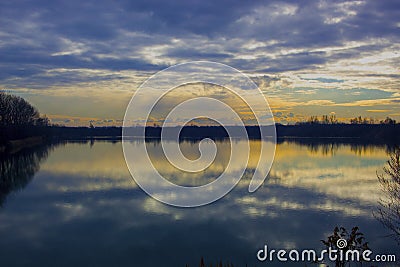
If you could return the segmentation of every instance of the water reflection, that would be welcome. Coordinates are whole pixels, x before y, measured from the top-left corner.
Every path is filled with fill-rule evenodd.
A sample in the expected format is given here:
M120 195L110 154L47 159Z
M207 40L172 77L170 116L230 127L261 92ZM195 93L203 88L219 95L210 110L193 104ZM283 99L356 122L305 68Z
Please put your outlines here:
M69 143L64 146L57 146L41 164L32 181L0 210L0 255L2 266L46 266L50 263L59 266L186 266L197 266L202 256L208 262L229 261L238 266L264 266L256 261L255 252L265 244L277 249L284 248L321 248L320 240L325 238L337 224L350 229L357 224L370 242L370 247L378 253L396 253L397 249L393 240L385 238L387 231L372 215L380 196L379 183L376 177L376 170L382 168L386 161L388 148L383 146L368 146L364 149L352 144L336 144L334 153L325 153L325 149L292 142L283 142L278 144L274 163L268 179L254 195L247 192L248 184L256 163L252 157L249 162L247 171L237 187L224 198L211 205L192 209L176 208L164 205L148 197L133 181L128 171L123 157L121 143L97 142L88 143ZM183 183L204 183L222 170L226 161L224 153L229 153L226 142L218 141L221 148L220 162L215 162L205 174L187 178L154 157L154 161L171 180ZM182 143L186 153L196 157L196 143ZM154 147L155 157L159 151L159 143L148 143ZM259 141L253 140L251 146L257 147ZM238 141L232 145L241 146L242 142ZM20 257L20 251L24 251L24 257ZM305 266L301 263L292 266ZM140 141L132 141L132 145Z
M8 195L14 191L18 191L23 189L32 179L34 175L40 168L40 164L43 160L47 158L48 154L49 146L47 145L42 145L32 148L27 148L16 152L0 153L0 206L4 206L3 205Z
M376 150L384 150L388 152L393 151L396 145L392 144L384 144L380 143L374 144L368 143L364 143L360 140L356 138L295 138L291 139L287 138L285 139L278 139L278 144L286 143L306 146L311 153L318 154L326 156L332 156L342 147L351 151L360 156L365 154L372 153Z

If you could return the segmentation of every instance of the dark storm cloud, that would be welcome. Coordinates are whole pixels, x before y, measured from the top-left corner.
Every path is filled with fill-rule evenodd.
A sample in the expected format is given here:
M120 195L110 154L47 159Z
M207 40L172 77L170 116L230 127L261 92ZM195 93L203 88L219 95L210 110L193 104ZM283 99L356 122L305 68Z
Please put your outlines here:
M346 32L349 38L353 37L353 38L374 37L383 37L390 38L398 41L400 30L399 24L400 10L400 1L389 1L367 1L363 6L358 9L357 15L347 20L347 22L353 27L348 27L353 29Z
M152 0L148 1L77 1L48 1L1 1L0 6L0 78L3 82L18 78L35 77L40 84L40 74L54 68L76 68L122 70L127 69L153 71L161 69L173 62L180 62L192 60L212 60L224 62L245 71L258 71L275 72L316 68L330 61L353 57L378 51L399 42L399 17L400 3L396 1L273 1L175 1ZM377 44L369 43L331 53L313 50L330 46L345 46L349 41L368 42L372 37L389 41ZM266 45L252 48L247 45L252 40ZM299 52L280 53L280 49L303 49ZM249 59L241 55L254 53L260 54ZM177 44L174 39L181 40Z
M168 1L153 0L149 1L131 1L129 2L121 1L123 7L125 7L129 14L135 13L148 14L148 19L153 22L143 26L147 29L162 33L166 32L174 35L178 35L190 33L207 36L219 35L224 32L227 27L240 17L244 15L250 9L262 3L264 1L245 1L237 0L229 1L225 0L219 1L205 1L199 0L183 1ZM137 30L139 25L125 24L128 28Z
M197 51L194 49L171 49L171 50L167 52L167 56L174 57L182 59L191 60L200 60L206 58L209 60L220 60L232 58L232 55L228 54L229 53L224 53L201 51Z

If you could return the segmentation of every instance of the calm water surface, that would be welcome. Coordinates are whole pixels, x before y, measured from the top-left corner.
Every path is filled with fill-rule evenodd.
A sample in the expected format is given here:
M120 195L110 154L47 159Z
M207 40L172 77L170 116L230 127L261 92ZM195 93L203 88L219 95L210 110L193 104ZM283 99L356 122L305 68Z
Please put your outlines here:
M332 144L321 146L301 145L290 141L278 144L274 163L268 179L254 195L247 192L250 174L255 162L250 160L248 172L235 189L223 199L204 207L188 209L170 207L160 203L147 196L132 180L125 163L120 142L95 142L81 143L77 142L31 149L0 158L1 164L0 173L4 181L1 186L0 205L0 266L183 266L198 266L202 256L206 262L229 261L238 266L268 266L257 261L255 254L265 243L271 248L300 249L304 248L323 249L320 239L326 239L336 225L343 226L349 229L358 225L375 253L399 253L399 248L394 241L386 236L390 233L372 216L382 193L376 174L389 158L385 147ZM186 175L167 165L162 157L157 157L161 145L155 141L148 144L154 151L153 163L165 175L178 184L198 185L207 183L224 170L229 154L229 142L221 141L216 144L220 151L214 163L206 172L192 176ZM185 156L196 158L197 143L185 142L181 146ZM243 145L240 140L232 145ZM252 145L257 146L257 141L252 141Z

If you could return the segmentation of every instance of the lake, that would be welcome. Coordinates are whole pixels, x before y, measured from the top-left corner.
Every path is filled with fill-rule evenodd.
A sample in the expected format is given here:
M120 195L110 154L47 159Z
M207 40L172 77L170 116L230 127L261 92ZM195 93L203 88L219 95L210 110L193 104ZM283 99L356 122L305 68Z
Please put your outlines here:
M312 248L318 251L324 248L320 240L325 239L332 233L335 226L343 226L350 231L353 226L359 226L374 253L391 254L399 252L399 247L392 238L386 236L391 233L372 215L382 194L376 171L380 171L388 159L387 146L326 143L284 141L277 144L275 158L269 177L255 193L250 194L247 190L253 160L249 161L249 169L234 190L221 199L209 205L195 208L178 208L165 205L151 198L136 185L127 168L122 151L122 142L96 141L92 142L72 142L37 147L0 157L1 165L0 173L4 181L1 186L0 205L0 266L174 266L179 267L198 266L203 256L206 263L231 262L236 266L275 266L279 263L258 262L256 254L265 244L274 249L299 249ZM162 173L176 183L188 185L206 184L222 172L227 164L230 146L228 141L217 141L217 146L221 151L207 172L188 176L167 165L162 157L153 156L152 160ZM197 142L181 142L182 151L189 157L196 158ZM160 142L153 141L148 143L156 156L160 149ZM281 266L304 266L304 263L286 263ZM241 146L243 141L237 140L232 146ZM259 141L253 140L250 145L256 146ZM138 145L138 141L132 141L132 146Z

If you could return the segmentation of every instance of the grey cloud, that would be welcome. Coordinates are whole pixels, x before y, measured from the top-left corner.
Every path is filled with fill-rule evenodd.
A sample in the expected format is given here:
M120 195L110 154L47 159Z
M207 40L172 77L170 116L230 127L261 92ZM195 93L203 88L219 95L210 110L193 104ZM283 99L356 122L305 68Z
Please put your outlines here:
M0 5L0 35L2 41L0 45L0 82L16 78L32 78L29 84L45 82L39 79L46 70L57 68L72 68L105 69L112 71L128 69L153 71L160 70L170 64L170 59L179 62L194 60L212 60L229 64L243 71L278 72L291 70L314 69L332 61L378 52L399 42L399 27L400 7L398 1L367 1L358 3L353 1L320 2L314 1L245 1L163 1L159 0L143 1L61 1L52 1L45 0L36 2L24 1L3 1ZM344 47L344 49L328 53L317 49L332 46ZM352 41L368 42L360 47L346 48L346 43ZM249 50L246 46L250 39L265 44ZM303 51L287 54L281 54L280 49L299 49ZM378 38L386 41L381 43L368 43L371 38ZM248 59L242 55L255 52L256 59ZM155 55L144 56L144 49ZM166 47L155 53L156 46ZM175 43L173 39L179 39L180 43Z

